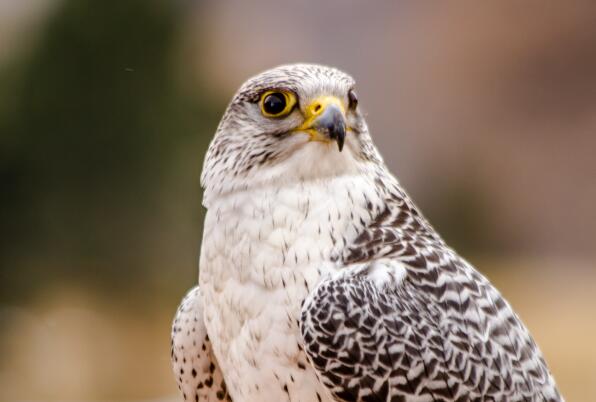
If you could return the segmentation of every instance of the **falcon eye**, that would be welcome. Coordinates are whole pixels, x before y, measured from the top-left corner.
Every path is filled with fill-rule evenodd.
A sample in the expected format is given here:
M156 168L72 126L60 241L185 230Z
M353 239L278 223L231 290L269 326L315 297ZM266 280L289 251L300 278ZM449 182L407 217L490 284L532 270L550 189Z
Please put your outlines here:
M352 89L350 89L348 93L349 107L349 108L353 110L357 107L358 103L358 98L356 92Z
M262 114L267 117L281 117L290 113L296 103L296 98L293 93L286 91L266 91L261 97L260 105Z

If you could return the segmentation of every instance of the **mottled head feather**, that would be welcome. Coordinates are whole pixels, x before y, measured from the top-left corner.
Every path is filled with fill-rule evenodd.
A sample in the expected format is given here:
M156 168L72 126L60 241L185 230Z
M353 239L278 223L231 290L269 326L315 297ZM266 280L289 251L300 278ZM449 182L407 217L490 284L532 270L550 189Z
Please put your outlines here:
M346 150L341 153L325 144L310 142L307 135L298 135L291 133L304 122L304 108L317 97L323 95L332 95L349 102L348 94L355 84L354 78L335 68L309 64L282 65L256 75L245 82L234 96L222 118L205 159L201 181L205 190L204 204L208 204L211 198L232 192L277 181L305 180L357 172L366 169L365 165L383 163L370 138L365 120L359 109L349 110L346 117L350 131L346 140ZM264 92L273 89L287 90L294 93L298 99L297 107L288 115L282 118L271 118L263 116L259 107L259 99Z

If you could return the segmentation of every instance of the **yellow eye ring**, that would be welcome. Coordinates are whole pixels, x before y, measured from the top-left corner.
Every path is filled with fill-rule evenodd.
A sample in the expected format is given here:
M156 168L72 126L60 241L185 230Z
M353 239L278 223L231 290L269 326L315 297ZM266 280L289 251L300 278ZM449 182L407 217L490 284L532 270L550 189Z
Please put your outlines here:
M281 117L290 113L293 109L297 101L295 94L289 91L279 90L271 90L263 93L259 102L261 111L262 114L267 117Z

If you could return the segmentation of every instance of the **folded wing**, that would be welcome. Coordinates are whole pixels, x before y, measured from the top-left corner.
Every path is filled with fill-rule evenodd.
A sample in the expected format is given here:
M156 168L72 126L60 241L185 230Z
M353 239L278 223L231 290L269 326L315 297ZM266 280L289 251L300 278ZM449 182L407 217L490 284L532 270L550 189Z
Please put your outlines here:
M183 395L185 401L194 402L202 401L211 402L226 400L231 401L227 391L225 382L214 355L212 349L203 320L203 308L200 290L198 286L189 291L182 301L178 309L172 326L171 341L171 362L178 386Z
M375 212L376 216L338 260L338 273L321 282L304 303L300 323L304 349L320 379L337 399L343 401L456 401L485 400L506 401L562 401L539 350L526 329L509 305L487 279L445 245L413 207L403 203L392 209L390 199L387 209Z

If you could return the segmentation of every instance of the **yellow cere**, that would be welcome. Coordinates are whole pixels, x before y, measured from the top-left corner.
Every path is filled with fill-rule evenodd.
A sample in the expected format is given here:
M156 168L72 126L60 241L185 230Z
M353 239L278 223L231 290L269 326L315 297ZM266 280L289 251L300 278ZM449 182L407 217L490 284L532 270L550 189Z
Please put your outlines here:
M312 101L307 107L305 112L306 116L306 120L312 120L322 113L329 105L333 104L339 107L339 108L345 116L345 108L343 103L338 97L332 96L324 95L326 96L321 96Z
M314 122L319 115L322 114L327 107L332 104L338 106L344 116L345 116L345 107L342 100L334 96L325 95L317 98L308 105L305 110L305 119L302 125L297 128L297 131L303 131L309 133L311 141L318 141L328 143L333 142L327 137L320 134L317 130L312 127Z

